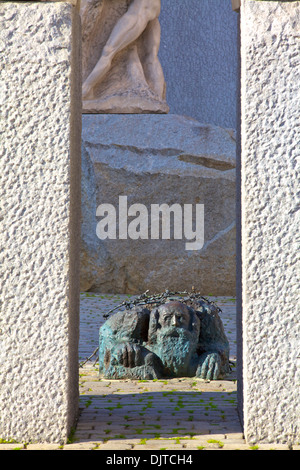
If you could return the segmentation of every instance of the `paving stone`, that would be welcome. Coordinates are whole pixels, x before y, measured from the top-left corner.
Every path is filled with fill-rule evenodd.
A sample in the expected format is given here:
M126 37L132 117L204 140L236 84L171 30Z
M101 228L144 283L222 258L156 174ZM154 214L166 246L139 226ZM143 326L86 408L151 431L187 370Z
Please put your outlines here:
M174 444L170 444L162 445L158 444L152 445L147 444L145 445L138 445L134 447L134 450L137 451L150 451L169 450L174 450L178 451L182 450L182 445L178 444L179 445Z
M98 445L100 444L96 443L95 443L91 441L86 441L88 442L83 442L77 443L67 444L63 446L63 450L92 450Z
M23 444L12 443L8 443L6 444L0 444L0 451L3 450L10 450L19 449L24 447Z
M109 451L113 450L115 451L130 450L134 447L132 445L121 441L115 442L109 441L108 443L104 443L99 445L95 450L101 450L105 451L109 450Z
M236 433L230 433L226 434L226 440L230 441L233 440L244 440L244 436L243 433L239 433L240 432Z
M26 450L44 450L48 451L55 450L61 450L62 445L61 447L59 444L27 444L26 446Z
M237 443L224 443L224 445L221 450L226 450L233 451L235 450L240 451L244 450L249 451L249 446L242 441L241 441Z
M259 443L257 446L248 445L248 448L257 447L257 450L290 450L288 445L280 444L263 444Z

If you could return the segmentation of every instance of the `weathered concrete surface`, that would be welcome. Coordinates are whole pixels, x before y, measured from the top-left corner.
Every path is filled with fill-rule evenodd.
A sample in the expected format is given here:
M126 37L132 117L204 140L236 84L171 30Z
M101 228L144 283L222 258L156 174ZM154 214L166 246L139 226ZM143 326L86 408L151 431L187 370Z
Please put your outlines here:
M243 383L245 435L248 442L274 442L292 444L299 442L300 403L299 378L299 210L299 123L299 77L300 69L299 52L300 2L267 2L266 1L242 1L241 18L241 147L242 221L242 262L240 275L242 280L243 360Z
M0 125L1 143L0 176L1 221L0 244L1 309L0 314L0 439L38 442L65 441L78 413L78 358L79 312L78 247L80 239L80 149L81 103L80 97L79 12L71 2L4 2L0 2L1 94L1 116Z
M83 115L82 153L82 238L81 261L81 289L103 292L126 293L140 293L148 290L160 292L165 289L190 291L192 286L203 294L234 295L235 291L235 142L233 132L214 126L204 125L192 119L174 115L123 116L101 115ZM185 239L155 240L148 239L138 240L100 240L96 235L96 226L100 219L96 217L96 208L101 204L108 203L118 208L120 195L128 197L128 207L135 203L144 204L150 212L152 204L198 204L204 204L204 248L198 251L185 251Z

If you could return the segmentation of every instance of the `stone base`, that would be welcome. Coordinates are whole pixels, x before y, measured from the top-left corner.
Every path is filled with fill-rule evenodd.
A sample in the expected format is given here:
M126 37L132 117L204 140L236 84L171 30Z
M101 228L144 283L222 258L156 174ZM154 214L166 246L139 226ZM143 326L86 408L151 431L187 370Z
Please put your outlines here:
M152 292L160 292L167 288L174 290L190 290L193 286L204 295L235 295L235 142L233 132L214 126L204 125L186 116L167 115L84 115L82 141L82 237L81 260L81 289L109 293L140 293L148 289ZM186 240L153 240L149 239L101 240L96 236L96 226L100 219L96 217L96 208L101 204L108 203L118 209L119 196L127 196L129 208L134 203L144 204L150 210L151 204L193 204L204 204L205 222L205 237L203 249L196 251L187 251L185 246Z
M112 96L101 99L89 100L83 101L83 113L86 114L141 114L165 114L169 112L169 108L166 102L164 102L157 100L144 98L140 96L125 96L115 95L117 96Z

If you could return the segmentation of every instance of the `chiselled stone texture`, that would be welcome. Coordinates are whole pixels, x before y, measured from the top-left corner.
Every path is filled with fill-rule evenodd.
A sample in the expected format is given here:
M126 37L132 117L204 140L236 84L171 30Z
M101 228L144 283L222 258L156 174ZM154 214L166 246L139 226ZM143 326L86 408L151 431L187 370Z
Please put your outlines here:
M166 288L173 290L190 289L194 286L204 295L235 295L235 146L234 133L216 126L204 125L195 120L182 116L170 115L83 115L82 130L82 238L81 261L81 289L101 292L138 294L147 291L158 292ZM196 204L204 204L204 245L201 250L187 251L185 247L185 239L174 239L172 232L169 239L151 239L151 222L149 217L148 234L150 239L99 239L96 234L96 228L100 218L95 216L99 204L111 204L118 210L119 196L128 196L128 208L136 203L145 205L150 213L152 204L181 204L192 204L195 211Z
M243 1L241 12L241 41L242 73L241 79L242 197L242 271L243 293L243 378L245 435L249 442L278 442L291 444L299 442L299 405L300 401L299 386L299 222L299 148L299 91L300 69L299 43L300 31L300 2L273 2Z
M79 11L71 2L0 2L1 93L0 97L1 109L0 132L1 137L0 180L1 219L0 246L1 309L0 314L0 438L8 440L50 442L65 441L77 415L78 405L78 311L79 307L78 268L76 264L80 213L76 216L80 203L80 128L81 100L76 99L81 90L79 52Z

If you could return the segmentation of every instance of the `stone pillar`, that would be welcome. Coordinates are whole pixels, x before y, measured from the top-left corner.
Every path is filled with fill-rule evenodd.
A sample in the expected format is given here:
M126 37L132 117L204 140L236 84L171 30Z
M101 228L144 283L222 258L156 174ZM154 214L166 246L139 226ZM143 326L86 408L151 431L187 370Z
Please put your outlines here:
M78 414L79 268L78 264L80 235L80 145L81 123L80 22L76 0L69 1L23 2L0 2L0 41L1 57L0 80L1 85L0 98L1 119L0 198L1 203L0 260L1 295L0 318L0 439L33 442L65 442Z
M243 331L240 398L243 394L243 415L245 436L248 442L255 443L261 442L296 443L299 439L299 250L299 199L296 194L299 189L299 87L300 72L299 49L300 2L257 1L243 0L241 7L241 112L241 259L242 299L241 306Z

